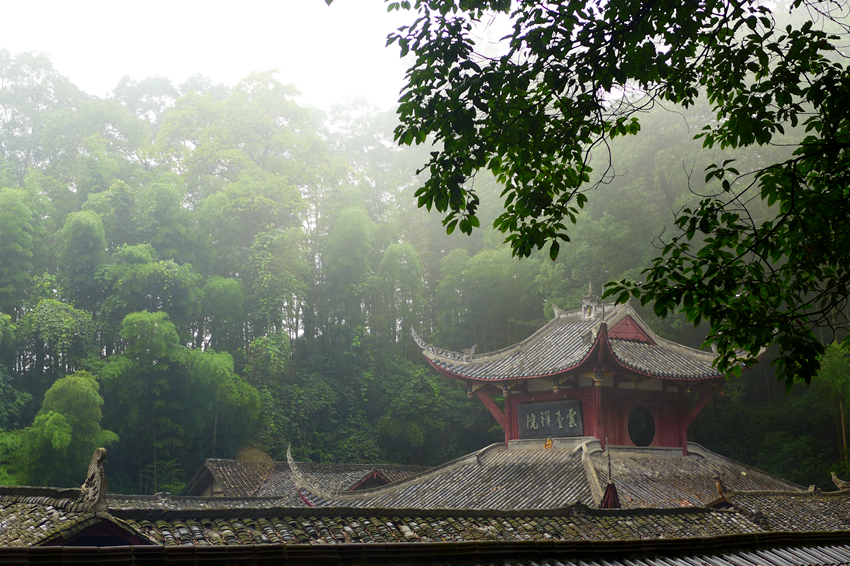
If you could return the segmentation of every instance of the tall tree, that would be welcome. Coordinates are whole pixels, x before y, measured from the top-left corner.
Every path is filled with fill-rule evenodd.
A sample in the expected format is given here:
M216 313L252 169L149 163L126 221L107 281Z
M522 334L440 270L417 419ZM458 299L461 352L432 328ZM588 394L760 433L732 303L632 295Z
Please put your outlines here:
M20 320L20 330L23 346L19 352L19 362L26 379L26 389L38 399L55 381L78 368L84 360L95 353L95 327L90 313L54 299L41 299L35 308L27 312Z
M260 399L257 391L233 372L233 360L229 355L212 351L190 350L181 344L176 327L164 312L151 313L146 311L128 314L121 324L121 338L125 344L124 352L112 357L101 373L107 405L106 422L115 427L129 448L115 463L125 473L135 469L139 475L136 479L125 477L126 488L146 492L159 488L173 480L167 472L177 466L183 469L190 469L201 461L215 444L231 453L257 432L256 427L260 420ZM146 469L153 474L148 479L142 472Z
M102 221L98 215L90 211L81 211L68 216L59 235L58 264L68 295L81 307L93 312L102 298L95 274L104 259L106 250L106 237Z
M31 427L24 432L22 446L25 481L31 485L54 485L71 487L81 483L85 478L86 464L97 447L110 445L119 439L113 432L101 428L103 398L99 395L99 384L89 372L80 371L56 381L45 394L42 406Z
M348 208L339 213L330 234L321 259L325 280L324 294L327 302L326 322L329 326L342 325L352 328L365 325L367 315L365 303L372 290L373 282L373 272L371 264L372 242L374 223L362 208Z
M26 289L33 274L33 237L35 230L33 223L33 213L28 203L28 197L24 191L4 188L0 190L0 311L14 315L19 310Z
M47 149L45 127L53 113L65 109L75 109L85 97L83 93L55 70L46 55L30 52L12 55L7 49L0 49L0 146L5 161L11 165L16 178L20 184L30 168L48 166L53 156Z
M169 317L180 324L181 332L188 344L194 334L189 324L197 320L200 298L201 276L188 264L181 265L172 260L158 260L156 253L149 244L134 246L125 246L113 253L113 263L106 267L101 274L110 294L104 302L104 323L114 328L131 312L143 311L168 313Z
M719 345L721 370L739 371L741 361L753 362L761 348L776 343L782 352L778 362L788 380L812 378L823 349L811 329L820 326L846 330L850 321L844 308L850 287L850 229L847 190L850 169L847 65L836 50L847 35L845 16L821 0L795 0L774 9L760 2L708 0L676 5L615 0L598 6L577 2L534 3L493 0L474 2L414 0L389 5L417 10L417 20L388 38L413 58L398 110L402 123L395 135L402 144L437 142L426 166L431 174L417 194L420 205L446 213L445 227L468 233L478 225L479 196L470 181L478 170L489 169L503 182L505 212L494 222L520 257L547 246L553 258L587 200L586 189L591 186L589 159L615 137L639 133L641 113L660 102L690 107L703 95L712 108L699 135L705 145L734 148L788 143L793 152L750 171L726 160L707 169L706 180L716 182L697 206L683 209L675 223L681 234L671 237L641 284L621 282L607 291L624 301L630 294L652 304L659 316L681 307L695 324L704 318L712 324L709 340ZM513 28L496 54L482 55L477 32L495 15L509 20ZM753 198L774 206L767 218L753 217L748 207ZM789 8L803 15L784 27L777 24L777 15ZM796 140L780 137L800 124L806 133ZM703 243L691 240L704 233Z
M415 249L410 244L396 243L391 245L385 250L378 269L378 299L374 307L379 312L375 324L381 326L374 330L387 342L406 344L411 326L421 324L423 314L424 300L423 266Z

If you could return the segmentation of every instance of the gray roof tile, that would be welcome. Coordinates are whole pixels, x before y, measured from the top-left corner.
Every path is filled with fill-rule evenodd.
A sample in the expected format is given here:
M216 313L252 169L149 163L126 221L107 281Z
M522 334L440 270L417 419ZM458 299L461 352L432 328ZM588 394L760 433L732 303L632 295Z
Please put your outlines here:
M690 355L661 345L654 345L649 343L618 339L610 339L612 351L617 359L626 366L643 373L647 373L655 376L682 379L690 379L722 376L707 358Z
M676 344L656 336L629 305L610 305L600 309L595 317L583 317L580 310L567 312L559 311L557 316L524 341L501 350L482 354L450 351L428 344L413 331L413 335L425 355L435 367L460 377L478 380L497 381L563 374L578 368L591 352L604 325L614 327L628 316L644 331L650 342L612 338L609 342L615 363L619 362L625 368L656 377L678 379L695 379L714 378L723 376L712 365L715 355Z
M612 476L618 491L620 503L625 508L664 508L705 505L718 498L714 477L719 474L728 489L753 490L781 490L802 491L800 486L715 454L694 443L688 443L689 456L683 456L680 450L646 448L610 447ZM608 454L597 450L590 457L601 485L608 483Z

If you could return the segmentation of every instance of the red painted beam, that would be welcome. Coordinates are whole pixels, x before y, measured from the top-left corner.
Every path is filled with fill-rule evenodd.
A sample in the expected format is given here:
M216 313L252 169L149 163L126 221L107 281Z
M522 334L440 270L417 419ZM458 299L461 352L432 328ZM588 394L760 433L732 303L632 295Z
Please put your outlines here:
M685 417L683 424L683 428L686 429L691 423L707 402L711 399L713 392L710 388L700 388L700 398L697 403Z
M700 398L697 403L688 413L684 418L681 424L681 443L684 457L688 455L687 446L687 430L689 426L705 405L709 401L713 395L713 391L710 387L699 388L700 394Z
M508 432L508 426L506 417L492 399L484 392L479 389L475 391L475 393L488 409L500 425L505 431L507 435Z

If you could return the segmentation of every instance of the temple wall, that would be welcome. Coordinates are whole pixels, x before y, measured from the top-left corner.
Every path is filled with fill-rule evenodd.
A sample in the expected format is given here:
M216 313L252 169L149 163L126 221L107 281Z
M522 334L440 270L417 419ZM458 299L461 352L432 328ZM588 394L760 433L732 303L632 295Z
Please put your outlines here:
M629 435L628 426L629 415L638 407L644 408L652 417L655 427L655 434L650 446L659 447L680 447L684 441L684 434L682 429L683 407L679 393L601 387L598 393L601 399L602 415L601 420L599 415L595 387L563 388L557 393L552 392L551 388L547 390L537 390L511 394L507 412L510 430L506 432L506 440L519 438L516 406L529 403L539 403L564 399L577 399L581 401L582 422L584 426L583 435L597 438L604 443L606 438L611 445L636 446Z
M682 422L681 401L679 395L673 393L633 390L604 389L602 402L603 412L603 432L611 445L635 446L630 437L628 429L629 416L635 408L642 407L651 414L655 425L655 434L650 446L661 447L682 447Z

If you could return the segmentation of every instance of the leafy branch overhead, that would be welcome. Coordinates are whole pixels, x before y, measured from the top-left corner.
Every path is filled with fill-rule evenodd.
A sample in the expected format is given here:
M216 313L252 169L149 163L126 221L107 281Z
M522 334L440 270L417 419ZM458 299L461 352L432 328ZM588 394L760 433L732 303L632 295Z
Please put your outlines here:
M789 384L795 379L811 380L824 349L814 331L827 328L830 338L847 329L846 303L850 273L850 200L848 196L850 78L838 47L847 37L849 6L844 2L798 0L772 8L754 0L695 0L690 2L611 0L607 2L521 2L506 0L420 0L388 3L389 10L415 10L416 20L387 38L412 60L398 108L397 142L404 144L434 143L425 168L430 175L417 192L419 206L443 212L446 230L468 233L478 226L479 197L474 183L477 172L489 169L503 185L504 212L493 222L519 257L547 247L554 260L597 181L591 182L590 156L597 165L613 137L640 134L642 113L660 103L689 108L704 99L711 105L698 136L706 147L740 152L744 147L790 146L778 159L766 156L754 167L739 171L731 160L706 169L707 193L697 205L679 210L675 222L678 232L664 242L659 256L643 274L643 282L623 281L608 284L606 294L624 302L631 295L652 306L660 317L680 308L694 324L708 320L712 328L708 340L720 348L719 368L730 371L754 360L766 346L779 345L779 368ZM494 47L482 38L489 22L509 21L513 29Z

